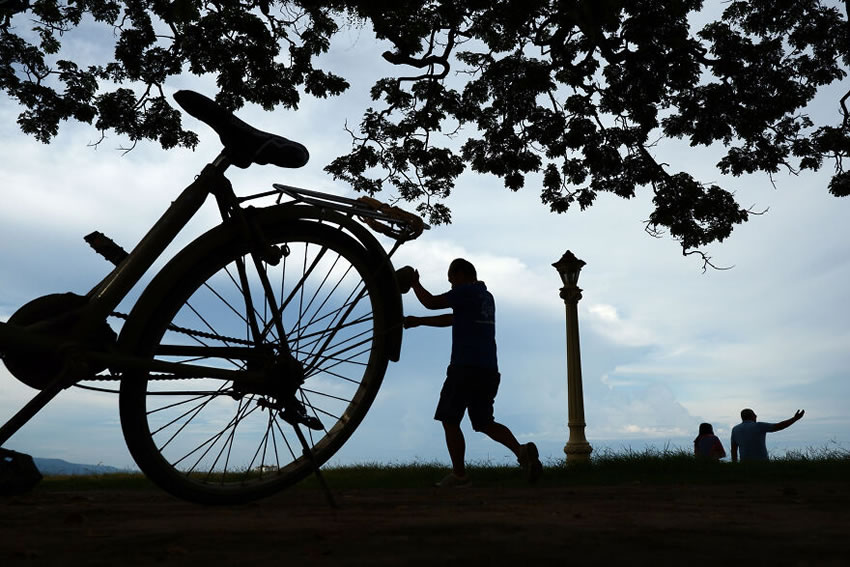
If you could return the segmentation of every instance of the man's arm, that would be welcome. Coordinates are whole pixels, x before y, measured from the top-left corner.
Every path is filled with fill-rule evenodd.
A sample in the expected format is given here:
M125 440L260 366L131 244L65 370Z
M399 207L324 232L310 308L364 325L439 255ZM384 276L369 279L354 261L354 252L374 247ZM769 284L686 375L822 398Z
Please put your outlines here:
M733 463L737 462L738 460L738 445L734 438L732 438L731 441L731 459Z
M772 428L768 431L773 432L782 430L788 427L797 421L802 418L805 412L804 410L797 410L794 416L788 419L778 423L774 424Z
M453 314L448 313L446 314L424 317L408 316L404 318L404 328L410 328L418 326L447 327L452 325L453 321Z
M411 286L417 298L424 307L432 310L449 308L450 307L448 299L445 294L435 296L423 287L420 282L418 270L415 270L413 280L412 278ZM442 327L447 325L438 325Z

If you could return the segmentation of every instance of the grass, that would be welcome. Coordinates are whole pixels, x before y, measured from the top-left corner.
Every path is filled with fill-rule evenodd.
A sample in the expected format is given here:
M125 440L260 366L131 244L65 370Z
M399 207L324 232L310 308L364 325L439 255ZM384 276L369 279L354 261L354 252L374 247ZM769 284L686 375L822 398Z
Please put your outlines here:
M595 452L588 464L568 464L561 461L544 462L545 470L540 482L542 486L613 485L623 484L734 484L799 481L848 481L850 477L850 450L828 448L791 452L767 462L731 464L698 461L687 451L651 448L641 451ZM434 462L414 462L410 463L368 463L322 468L325 479L334 490L349 489L400 489L429 487L447 473L446 464ZM40 490L145 490L155 488L140 472L102 475L74 476L46 476L40 486ZM518 467L479 462L467 465L477 487L517 487L526 485ZM292 489L315 489L319 485L312 475Z
M650 449L642 451L606 452L594 453L590 462L585 464L567 464L563 461L544 462L545 469L539 484L546 486L593 485L613 485L629 483L664 484L712 484L761 482L848 480L850 476L850 451L841 450L817 449L791 453L767 462L748 463L708 462L696 460L691 453L682 450ZM330 486L341 488L401 488L430 486L448 472L443 463L386 464L372 463L358 465L334 467L322 469ZM517 467L483 462L468 464L467 469L477 486L522 486L526 483ZM301 484L315 486L313 478Z

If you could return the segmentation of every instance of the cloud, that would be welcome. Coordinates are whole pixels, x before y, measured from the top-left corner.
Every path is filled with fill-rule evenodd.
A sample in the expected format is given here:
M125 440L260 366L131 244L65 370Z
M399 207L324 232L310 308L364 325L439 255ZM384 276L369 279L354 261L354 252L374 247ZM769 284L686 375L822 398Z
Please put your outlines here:
M588 424L589 434L601 439L634 438L660 438L681 437L689 435L693 432L696 418L678 401L670 388L664 383L653 383L646 387L634 389L629 392L620 392L612 389L603 399L604 405L593 399L588 402L588 411L597 418Z
M525 310L537 316L552 314L553 310L562 318L563 305L552 278L543 277L537 269L532 269L519 258L505 255L499 255L479 249L470 249L453 241L437 238L424 238L406 245L399 252L394 261L396 266L412 265L418 269L424 286L433 293L441 293L448 290L447 270L450 262L456 258L464 257L475 265L478 276L495 296L498 309L509 307ZM415 300L411 295L411 305L415 305Z
M552 265L568 248L588 263L581 273L582 300L579 309L587 434L592 443L601 440L692 438L700 421L711 421L719 432L737 422L740 408L755 405L763 415L782 420L804 403L807 415L786 437L801 436L801 443L850 435L850 421L846 408L850 308L845 289L850 277L848 202L826 194L830 171L796 177L776 176L779 192L765 176L722 177L714 170L717 148L704 151L666 140L658 148L668 163L693 165L701 179L728 185L744 205L770 211L736 228L730 239L705 250L718 265L736 265L731 271L701 273L698 257L683 257L677 242L645 236L642 225L653 207L650 189L628 200L602 194L590 209L553 215L539 202L539 179L530 176L521 192L509 192L497 177L463 174L447 203L453 210L453 225L434 227L395 253L394 264L417 266L427 287L435 292L447 290L446 269L454 257L470 258L496 297L502 384L497 402L498 413L522 439L548 443L548 455L559 455L568 434L563 302L558 296L560 281ZM87 145L97 133L89 126L65 125L53 145L45 146L17 132L14 101L0 101L0 151L5 156L0 179L0 319L39 293L88 289L109 267L82 242L82 236L98 228L129 249L192 178L220 150L216 134L193 118L186 121L202 138L197 150L165 150L144 142L126 156L115 150L122 141L109 137L97 150ZM440 427L430 419L448 357L448 330L405 332L402 361L390 365L385 383L364 423L340 454L350 461L446 457ZM263 166L228 172L240 196L267 190L277 181L345 196L351 188L328 177L321 168L351 144L343 123L356 124L368 99L368 86L381 69L361 64L368 60L379 61L367 30L361 38L352 34L330 58L337 69L354 70L358 83L347 96L329 101L305 99L298 111L265 112L250 105L239 111L240 117L309 145L311 163L296 171ZM11 440L16 448L41 456L59 456L125 466L128 459L116 420L118 400L70 391L64 393ZM0 369L0 420L8 419L34 393ZM209 202L171 251L218 222L215 206ZM469 456L503 458L504 451L483 436L469 433ZM212 79L183 77L169 86L214 93ZM409 313L421 309L410 294L403 299ZM810 109L822 113L833 104Z
M605 304L589 304L586 309L586 319L596 333L617 344L632 347L646 346L654 344L656 340L649 329L643 328L636 322L622 319L614 306Z

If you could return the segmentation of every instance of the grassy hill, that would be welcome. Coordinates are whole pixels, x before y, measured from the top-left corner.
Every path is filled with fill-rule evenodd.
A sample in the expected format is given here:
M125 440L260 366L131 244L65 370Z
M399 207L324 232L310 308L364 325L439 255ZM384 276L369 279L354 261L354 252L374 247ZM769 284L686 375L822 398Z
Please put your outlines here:
M641 484L720 484L779 483L795 481L848 481L850 477L850 451L811 451L789 455L766 462L748 463L710 462L698 461L686 452L648 450L643 452L614 453L594 455L590 463L578 465L561 462L547 462L539 485L546 486ZM323 468L323 473L331 489L376 488L413 488L430 487L446 473L446 466L441 463L416 462L412 463L373 463ZM154 487L142 474L117 471L84 475L46 474L40 488L48 490L125 489L145 489ZM518 467L494 465L485 462L468 465L468 472L477 487L519 487L526 485ZM319 488L314 476L296 485L295 490Z

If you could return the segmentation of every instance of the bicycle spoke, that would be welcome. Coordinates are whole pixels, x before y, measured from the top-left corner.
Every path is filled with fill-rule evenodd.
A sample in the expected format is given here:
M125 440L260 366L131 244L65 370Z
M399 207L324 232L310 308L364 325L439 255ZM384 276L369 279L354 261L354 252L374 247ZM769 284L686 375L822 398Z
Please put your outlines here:
M227 473L233 447L233 443L238 425L244 420L244 415L240 418L241 412L237 412L237 416L234 421L232 428L229 428L229 434L213 464L209 469L208 477L210 477L215 471L217 463L225 452L226 448L226 454L223 471L222 472L222 479ZM248 404L244 404L242 399L240 401L240 408L248 408ZM255 407L252 411L256 411Z
M220 300L222 304L228 308L232 313L247 324L249 323L248 318L242 314L242 312L232 305L231 302L209 284L205 282L204 286L216 297ZM225 271L233 283L240 292L244 293L244 291L241 284L234 279L228 268ZM203 320L203 318L198 312L193 309L196 315Z
M152 429L151 433L152 437L163 431L168 427L176 423L183 418L191 415L179 429L173 433L169 439L159 447L163 449L167 448L172 441L176 438L178 434L186 428L189 424L211 400L205 400L182 414L177 416L168 422L156 429ZM154 412L147 412L150 415Z
M278 420L274 420L274 424L285 444L292 460L297 459L296 455L290 444L288 439L281 428L281 424Z
M304 372L306 376L311 376L321 372L327 372L331 369L343 364L351 364L364 367L367 364L355 359L369 352L368 348L355 352L350 358L339 358L338 355L353 349L364 345L370 343L369 339L353 345L322 358L321 363L333 362L333 364L324 367L320 364Z
M329 430L325 425L325 421L322 421L315 409L310 402L304 390L299 390L299 397L301 402L304 406L312 411L314 418L319 419L319 421L322 425L322 431L326 436ZM314 433L314 429L308 429L308 433L311 444L315 445Z
M335 343L325 346L320 360L318 354L314 353L315 348L304 352L298 350L298 354L304 358L313 357L315 366L320 366L322 361L330 359L340 360L338 355L345 351L372 342L371 330L367 330L358 334L342 339ZM316 347L317 342L315 341L306 346ZM352 341L359 341L352 345ZM311 367L306 370L311 370Z
M355 385L360 385L362 381L343 375L344 374L335 373L326 368L322 369L317 369L314 373L309 375L308 378L311 378L318 375L334 377L345 381Z
M251 317L243 315L241 311L234 306L231 301L225 298L223 294L215 289L209 284L205 282L204 286L215 296L250 329L251 323ZM240 283L228 267L223 270L226 274L228 279L238 292L239 296L245 299L246 304L251 295L247 285ZM261 332L252 333L255 344L259 344L265 337L271 329L271 325L266 325ZM251 306L251 311L254 318L261 315L252 301ZM265 323L269 320L265 315L259 318ZM242 264L245 264L243 259Z
M256 451L249 464L248 470L253 470L257 461L257 456L260 456L260 463L259 467L261 477L263 473L262 467L264 466L266 456L266 452L268 448L269 438L271 433L272 442L274 445L274 439L272 426L272 422L274 419L272 412L269 412L268 421L266 425L265 432ZM275 446L275 454L276 452L276 444Z
M321 339L326 337L335 331L346 329L358 325L371 324L372 320L372 314L368 313L358 319L344 323L341 323L330 328L324 328L320 330L301 335L302 339L310 338L315 340L308 342L307 345L315 344L321 341ZM322 317L324 319L332 315L331 313Z
M148 416L158 412L170 410L185 404L194 402L194 401L205 398L211 395L215 395L215 392L196 392L194 391L182 392L176 391L178 392L157 392L156 395L192 395L193 397L187 400L177 402L148 411Z
M222 430L210 437L191 451L173 462L174 466L179 465L187 458L206 446L206 450L201 454L193 465L189 467L187 472L193 472L204 458L208 454L223 435L232 428L235 428L240 419L239 413L245 411L246 406L240 400L236 416L232 418ZM209 468L210 472L214 471L218 460L221 454L221 450L218 456Z
M315 395L343 402L349 403L353 400L332 395L325 392L322 392L302 387L301 390L306 393L315 394Z
M320 282L310 298L306 306L301 309L301 314L309 312L313 304L316 300L327 282L330 275L336 265L338 264L340 257L338 256L328 270L328 272ZM341 279L332 290L331 288L328 296L316 310L315 313L321 310L327 302L334 290L341 284ZM347 269L343 277L350 271L351 267ZM302 291L305 286L301 286ZM300 336L296 337L300 340Z
M315 416L318 417L317 413L320 413L330 417L337 421L341 416L333 414L318 407L311 405L313 404L308 404L308 407L313 411Z

